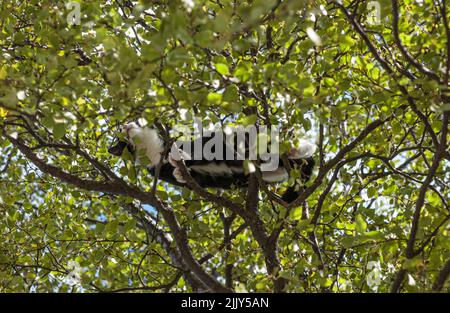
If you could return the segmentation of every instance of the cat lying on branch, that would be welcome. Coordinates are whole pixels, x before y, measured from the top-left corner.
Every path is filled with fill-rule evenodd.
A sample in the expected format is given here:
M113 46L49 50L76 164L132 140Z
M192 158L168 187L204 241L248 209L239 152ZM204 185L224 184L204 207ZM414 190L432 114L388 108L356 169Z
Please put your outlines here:
M160 136L157 129L146 127L142 127L133 122L122 126L123 139L118 139L117 143L108 149L109 153L120 157L125 149L138 158L144 156L150 164L150 172L154 176L158 165L162 161L158 178L169 183L180 186L186 186L177 161L183 160L192 178L203 188L212 188L229 189L233 187L244 187L248 184L249 172L255 171L254 165L245 161L244 157L249 154L249 140L244 140L240 145L238 140L232 136L232 140L222 132L214 132L190 142L184 142L183 145L190 148L181 150L179 146L172 147L171 152L165 154L165 142ZM300 177L295 185L288 188L282 196L283 201L290 203L297 198L302 189L302 185L308 181L313 171L314 161L312 156L316 149L316 145L301 139L299 147L291 147L284 156L275 155L277 163L273 166L262 160L260 164L262 179L268 183L280 183L289 179L292 169L297 168L300 172ZM202 152L209 147L210 155L194 153L191 148L198 149ZM217 155L226 156L217 159ZM211 146L211 140L215 142Z

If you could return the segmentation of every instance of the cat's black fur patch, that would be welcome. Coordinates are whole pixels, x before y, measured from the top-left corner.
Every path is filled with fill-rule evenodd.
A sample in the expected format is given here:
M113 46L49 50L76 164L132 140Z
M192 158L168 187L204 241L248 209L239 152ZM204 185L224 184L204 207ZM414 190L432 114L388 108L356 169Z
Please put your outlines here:
M235 187L245 187L248 183L248 174L243 173L225 173L221 174L216 172L206 173L202 171L192 170L192 166L212 166L217 165L218 167L224 164L229 168L244 168L244 161L235 159L233 160L211 160L201 159L199 160L184 160L187 168L190 169L190 173L194 180L203 188L212 188L229 189ZM289 159L288 161L291 168L299 168L301 173L301 181L304 183L308 181L312 174L315 163L313 157L301 159ZM161 180L177 186L186 186L178 181L174 176L174 167L168 162L162 165L160 170L159 177ZM108 149L109 153L116 156L121 156L124 150L128 149L130 153L134 153L133 145L123 140L118 140L118 142ZM295 200L304 187L294 185L286 190L282 197L285 202L289 203ZM204 148L206 143L213 136L207 136L202 138L202 148ZM224 158L229 147L223 140L223 144ZM150 167L150 172L154 177L156 170L156 166ZM186 151L192 153L195 146L195 142L191 142L191 151ZM248 157L248 145L246 145L245 156ZM233 147L237 147L237 139L235 138ZM235 158L237 153L233 153ZM210 152L215 153L214 149Z

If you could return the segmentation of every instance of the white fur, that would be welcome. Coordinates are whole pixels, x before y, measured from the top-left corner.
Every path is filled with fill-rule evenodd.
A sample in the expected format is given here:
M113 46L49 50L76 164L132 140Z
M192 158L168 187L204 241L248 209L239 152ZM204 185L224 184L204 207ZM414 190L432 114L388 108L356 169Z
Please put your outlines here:
M222 175L226 175L231 176L233 173L232 169L222 162L223 163L216 164L218 163L208 163L204 165L195 165L191 166L191 169L199 173L206 174L221 176Z
M303 139L300 139L299 146L298 148L293 148L290 153L288 157L288 158L293 159L307 158L312 156L315 152L317 148L315 144Z
M175 144L174 144L169 155L169 163L175 167L177 166L176 162L182 160L191 160L191 156L188 153L181 149L177 149Z
M181 183L186 183L186 181L183 177L181 170L179 167L175 167L174 171L173 169L173 174L176 180Z
M262 177L264 181L271 183L275 183L279 182L286 181L289 177L287 170L283 167L280 167L273 171L266 171L262 172Z
M175 149L170 152L168 158L168 162L175 168L173 171L173 175L178 182L181 183L186 183L186 181L183 177L181 170L178 165L177 162L181 160L188 159L189 159L189 155L183 151L179 149ZM189 168L188 171L190 170Z
M163 142L159 137L157 131L154 129L139 126L135 123L130 123L123 126L122 130L130 142L138 150L144 150L145 154L153 165L157 165L160 160L161 154L164 150L164 146ZM190 170L205 174L218 175L230 175L243 172L243 168L234 166L230 168L225 162L219 163L210 163L203 165L197 165L191 166ZM288 158L293 159L307 158L312 156L316 150L317 146L310 142L302 139L298 148L293 148L290 152ZM262 177L264 181L271 183L281 182L287 180L289 176L285 168L281 167L273 171L266 171L262 172ZM173 173L175 178L181 183L185 183L180 170L174 161L178 159L169 154L169 161L175 168ZM189 155L180 150L181 159L189 159Z
M126 135L130 141L135 147L139 154L139 150L144 150L145 154L153 165L159 164L161 154L164 150L164 146L163 141L159 138L156 130L151 128L143 127L145 128L140 127L135 123L130 123L123 126L123 131Z
M231 166L230 168L233 173L235 173L240 174L244 172L244 171L243 167L235 166Z

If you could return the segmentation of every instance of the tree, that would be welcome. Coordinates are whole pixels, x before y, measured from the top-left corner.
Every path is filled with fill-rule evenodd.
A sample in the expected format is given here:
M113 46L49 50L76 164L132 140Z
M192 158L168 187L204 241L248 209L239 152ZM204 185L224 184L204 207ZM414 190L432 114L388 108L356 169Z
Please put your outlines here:
M0 290L5 291L262 291L275 292L378 291L382 292L449 291L450 257L450 196L449 109L450 38L448 5L445 0L405 1L317 1L271 0L239 1L220 0L71 2L68 6L58 1L25 1L5 0L1 2L0 65L0 208L2 218L0 222ZM200 188L184 170L190 188L178 188L154 179L142 165L107 154L119 125L138 117L167 130L179 125L191 125L194 117L202 118L204 123L281 126L283 143L308 137L318 144L315 173L293 205L287 205L277 197L292 181L276 186L262 185L257 172L250 174L250 187L223 192Z

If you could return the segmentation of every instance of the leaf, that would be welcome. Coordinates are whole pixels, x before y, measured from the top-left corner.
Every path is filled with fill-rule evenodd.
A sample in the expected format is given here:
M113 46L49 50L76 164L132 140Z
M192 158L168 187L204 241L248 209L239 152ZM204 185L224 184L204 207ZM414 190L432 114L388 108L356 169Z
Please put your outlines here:
M253 114L248 116L247 116L242 119L242 122L244 126L248 126L253 125L256 123L258 117L256 116L258 115Z
M7 116L8 115L8 111L5 109L0 107L0 118L3 118Z
M367 194L369 198L374 198L377 194L378 192L376 187L372 186L370 186L367 190Z
M4 101L7 105L11 107L15 107L17 104L18 100L16 91L14 89L10 89L6 94L4 97L0 98L0 101Z
M229 102L234 102L238 100L239 98L238 92L238 88L234 85L230 85L232 86L227 87L224 93L223 94L223 100Z
M128 177L129 177L131 181L135 181L137 177L137 175L136 170L134 166L130 165L129 169L128 170Z
M219 104L222 100L222 94L218 93L209 93L207 97L208 102L215 104Z
M292 209L289 214L291 219L294 220L300 220L302 216L302 209L301 207L297 207L293 209Z
M361 234L366 232L367 224L364 219L360 214L357 214L355 222L356 222L356 226L355 228L357 232Z
M225 75L229 75L229 69L227 65L222 63L216 63L215 66L216 69L220 74Z
M0 80L4 80L7 76L7 71L5 67L0 67Z
M344 248L349 248L357 244L358 244L358 237L348 236L347 236L342 239L341 243Z
M119 226L119 221L116 219L106 224L106 231L109 233L117 233L119 231L118 224Z
M53 116L52 116L48 114L47 116L46 114L42 120L42 122L43 126L44 126L49 129L52 129L55 123L54 120Z
M235 77L236 77L243 82L245 82L249 80L252 74L252 69L249 63L250 62L240 61L239 61L235 71L234 73Z
M63 138L66 133L66 129L67 125L65 123L57 122L59 123L55 123L53 127L53 131L52 132L55 139L55 140L59 140L59 139Z
M382 240L384 237L383 233L379 231L369 231L371 232L366 232L360 236L360 242L363 243L370 241Z

